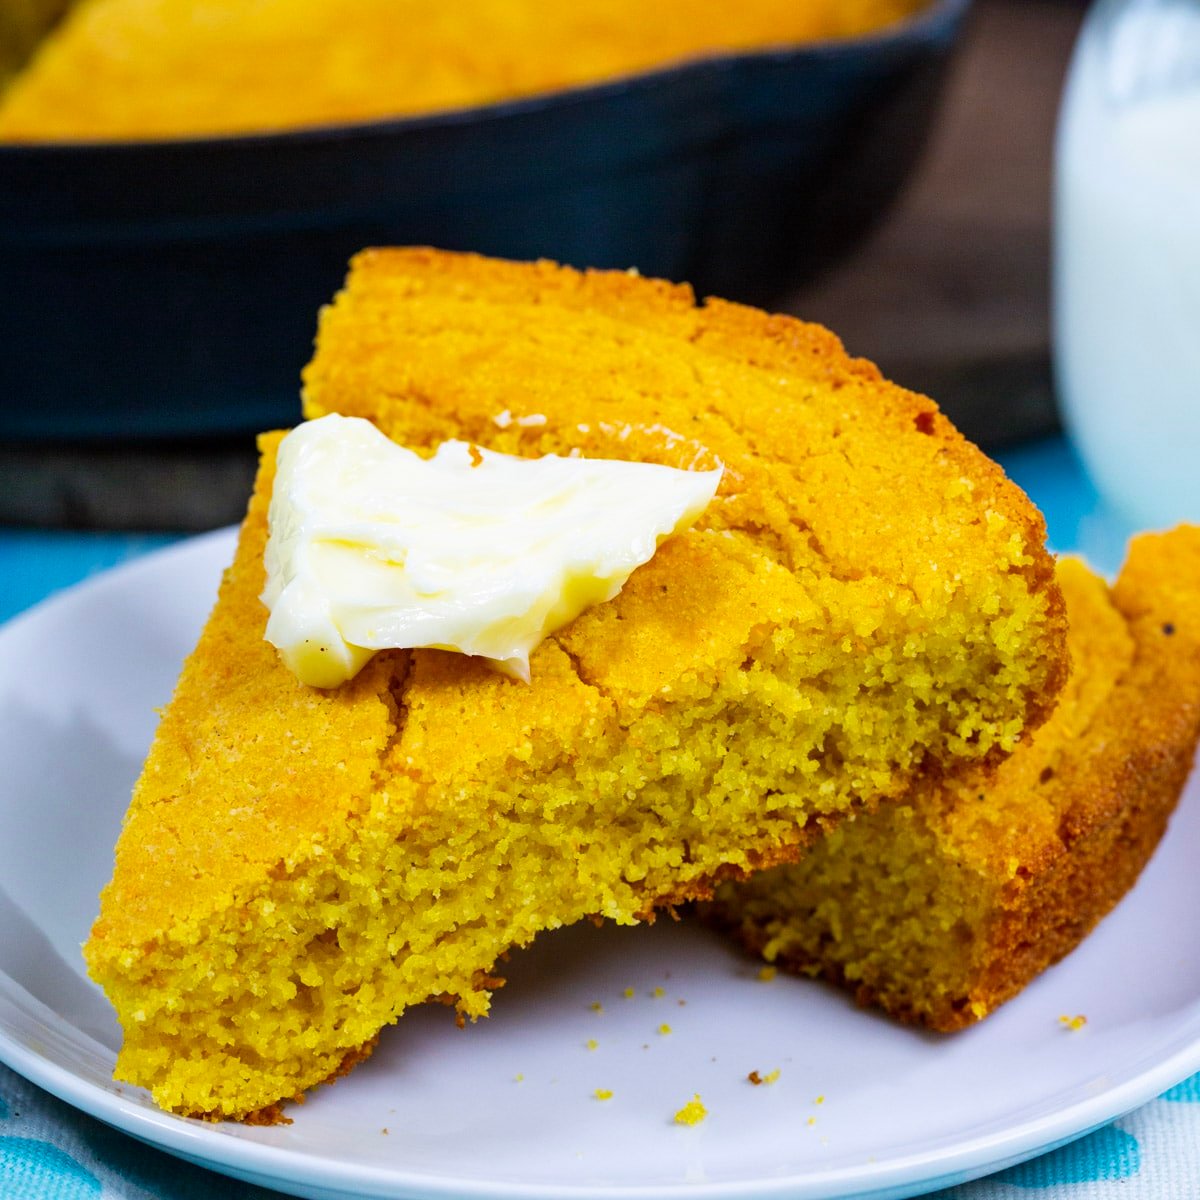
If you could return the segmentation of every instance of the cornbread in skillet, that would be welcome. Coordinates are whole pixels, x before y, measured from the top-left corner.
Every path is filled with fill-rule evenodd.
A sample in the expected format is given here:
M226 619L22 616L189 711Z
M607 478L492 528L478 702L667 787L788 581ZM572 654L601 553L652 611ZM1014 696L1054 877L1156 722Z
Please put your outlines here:
M1074 669L1054 714L1032 740L1004 763L989 787L947 786L916 791L910 800L844 824L799 863L760 874L746 884L722 886L711 914L767 960L797 971L825 974L902 1019L949 1031L982 1018L1076 946L1135 882L1162 835L1188 774L1200 729L1200 530L1193 527L1137 538L1113 590L1075 560L1060 564L1060 580L1067 604Z
M920 7L923 0L746 0L733 6L709 0L661 0L649 5L626 0L571 0L571 4L531 0L458 0L453 5L416 0L85 0L49 39L0 101L0 139L25 140L158 138L263 131L418 114L482 104L568 88L722 52L854 36L899 21Z
M165 712L136 792L85 957L125 1026L118 1077L151 1088L160 1105L186 1113L259 1118L360 1055L407 1006L436 996L451 999L465 1018L487 1013L497 957L543 930L595 915L631 924L662 906L709 894L715 880L791 859L843 813L902 795L920 773L954 773L998 761L1046 714L1065 672L1065 620L1039 516L1026 499L924 399L890 385L822 328L716 300L697 308L689 289L624 273L592 273L423 250L378 250L357 257L344 292L321 315L316 355L305 373L305 415L366 415L394 440L426 452L450 436L529 458L551 452L725 469L720 490L695 527L665 542L613 601L592 608L533 652L531 685L515 682L462 655L435 650L382 652L342 689L321 692L299 684L264 640L262 557L277 435L264 438L258 484L215 610Z

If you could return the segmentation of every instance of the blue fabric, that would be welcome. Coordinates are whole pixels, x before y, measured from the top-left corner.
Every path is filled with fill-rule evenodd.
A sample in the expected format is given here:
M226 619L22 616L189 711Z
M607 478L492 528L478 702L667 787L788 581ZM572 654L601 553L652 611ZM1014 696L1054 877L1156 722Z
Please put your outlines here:
M1200 1075L1196 1075L1164 1093L1163 1099L1167 1101L1200 1105Z
M146 1146L74 1110L0 1065L0 1200L271 1200L279 1193L230 1180Z
M134 534L110 532L79 532L0 528L0 623L35 603L96 573L168 544L178 538L168 534Z
M101 1189L100 1181L77 1161L49 1141L38 1139L0 1136L0 1188L8 1200L42 1200L49 1195L64 1200L99 1200Z
M1064 1184L1099 1183L1125 1179L1137 1174L1140 1169L1140 1144L1137 1139L1114 1124L1040 1157L1001 1172L995 1177L997 1182L1007 1182L1026 1189L1048 1190Z
M268 1200L274 1193L226 1179L174 1159L114 1131L66 1106L0 1065L0 1200ZM1136 1112L1061 1148L987 1178L938 1193L937 1200L1160 1200L1200 1195L1200 1075L1195 1075ZM1096 568L1110 574L1118 568L1131 527L1105 507L1064 439L1050 439L1001 455L1002 465L1045 511L1050 543L1056 550L1082 552ZM169 535L85 534L0 529L0 620L7 619L38 600L107 567L127 561L173 540Z

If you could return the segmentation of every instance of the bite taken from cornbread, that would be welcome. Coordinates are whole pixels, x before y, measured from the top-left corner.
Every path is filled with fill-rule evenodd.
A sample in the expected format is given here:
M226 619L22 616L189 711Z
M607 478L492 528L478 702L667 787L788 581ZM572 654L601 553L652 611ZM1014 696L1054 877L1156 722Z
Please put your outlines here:
M722 886L707 914L768 961L798 972L826 975L903 1020L950 1032L982 1018L1077 946L1133 885L1158 843L1188 777L1200 729L1200 528L1184 527L1170 533L1137 537L1112 589L1075 560L1063 560L1058 570L1068 609L1073 672L1053 715L1032 740L1005 762L989 787L946 784L916 789L909 799L842 825L799 863L764 872L746 883Z
M846 813L897 800L923 775L955 776L1000 762L1048 713L1066 672L1065 616L1040 518L1027 499L926 400L893 386L821 328L716 300L697 306L689 289L624 273L593 273L424 250L372 250L356 258L345 289L321 316L316 353L304 376L304 415L365 416L393 440L426 455L450 439L527 458L552 453L723 470L718 491L694 526L665 541L615 598L590 608L532 652L529 684L502 676L477 659L437 649L382 651L336 690L302 685L264 639L264 550L278 436L264 438L258 483L215 609L164 713L117 847L115 871L84 954L125 1028L117 1076L151 1089L160 1106L197 1116L274 1119L279 1104L352 1064L409 1005L442 997L468 1019L487 1013L497 958L541 931L593 916L632 924L663 906L710 894L714 882L792 859Z

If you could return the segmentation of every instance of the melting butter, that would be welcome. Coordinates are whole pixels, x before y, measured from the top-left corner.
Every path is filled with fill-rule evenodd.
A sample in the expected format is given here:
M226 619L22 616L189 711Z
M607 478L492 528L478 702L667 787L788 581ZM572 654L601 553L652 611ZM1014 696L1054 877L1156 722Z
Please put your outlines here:
M686 471L653 464L556 456L524 459L449 440L428 460L388 439L367 420L330 415L300 425L280 442L265 555L267 582L261 598L270 611L265 636L302 683L332 688L353 677L378 649L428 646L482 657L507 674L529 681L529 655L541 640L591 606L613 598L636 568L648 561L665 538L691 525L713 499L722 471Z

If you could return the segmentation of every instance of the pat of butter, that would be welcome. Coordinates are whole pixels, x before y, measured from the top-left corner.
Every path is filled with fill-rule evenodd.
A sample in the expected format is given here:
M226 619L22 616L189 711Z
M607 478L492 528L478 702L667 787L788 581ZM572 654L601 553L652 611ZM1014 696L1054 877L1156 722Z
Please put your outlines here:
M508 674L529 680L529 655L542 639L593 605L615 597L632 572L651 558L662 540L694 522L715 494L722 470L696 472L643 463L551 456L526 460L450 440L428 460L390 441L367 420L330 415L300 425L280 442L265 556L267 582L261 598L270 611L265 637L304 684L334 688L355 675L378 649L429 646L483 657Z

